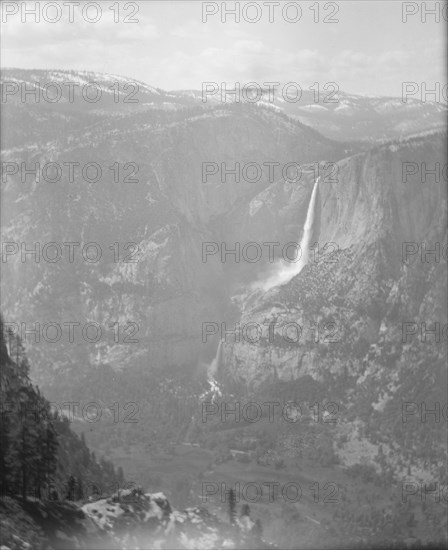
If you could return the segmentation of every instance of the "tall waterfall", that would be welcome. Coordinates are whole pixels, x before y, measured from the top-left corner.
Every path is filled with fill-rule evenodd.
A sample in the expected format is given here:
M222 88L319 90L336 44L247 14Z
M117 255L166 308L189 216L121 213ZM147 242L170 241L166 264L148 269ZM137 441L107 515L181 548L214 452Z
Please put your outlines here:
M308 262L309 256L309 248L314 219L315 206L317 194L318 183L320 178L317 178L312 192L305 222L303 235L300 244L300 249L301 255L299 260L294 263L286 263L284 259L279 270L267 280L257 285L266 291L272 288L286 283L299 273Z
M209 379L215 377L217 373L220 363L221 357L222 341L220 338L219 343L215 357L211 363L208 370L208 375Z
M309 254L309 247L313 228L315 207L319 178L315 182L309 204L302 237L300 244L301 257L296 263L286 263L283 259L279 271L264 282L253 284L254 288L261 288L266 291L276 286L284 284L299 273L308 262ZM222 340L220 339L215 357L208 368L208 378L210 383L215 383L214 377L216 376L220 364L221 358Z

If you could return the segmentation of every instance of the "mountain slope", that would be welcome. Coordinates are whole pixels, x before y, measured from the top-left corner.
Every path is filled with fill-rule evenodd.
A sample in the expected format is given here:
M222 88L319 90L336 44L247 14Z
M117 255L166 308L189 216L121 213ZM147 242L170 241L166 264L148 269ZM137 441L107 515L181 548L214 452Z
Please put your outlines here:
M5 294L4 307L8 318L31 325L49 322L97 322L103 329L103 338L97 343L86 346L80 335L74 344L67 343L66 333L59 343L29 342L37 382L48 384L54 375L39 366L52 357L53 370L65 365L78 369L87 364L107 363L118 369L131 365L143 368L172 364L196 366L200 355L201 323L206 318L217 318L230 306L227 289L229 282L223 267L201 262L202 243L216 240L218 227L222 224L221 239L230 228L242 226L240 207L272 183L272 177L266 169L258 182L228 180L222 183L219 176L203 182L203 163L226 163L229 169L236 164L276 162L281 168L291 162L302 164L316 162L323 155L330 160L342 158L358 146L340 144L325 138L313 130L274 112L246 105L225 106L168 112L149 110L142 112L125 112L114 118L107 112L84 113L63 137L54 132L54 118L58 114L47 105L39 114L39 140L34 133L22 147L5 148L4 163L24 163L27 168L39 163L38 177L27 176L22 183L20 173L4 177L2 202L9 206L2 211L3 239L27 247L55 242L62 247L65 242L80 243L73 262L68 259L68 248L59 262L36 261L30 256L24 264L19 253L11 255L3 265L4 285L12 291ZM76 162L83 166L93 161L101 167L103 177L97 182L89 182L78 169L72 182L66 168L57 183L50 183L42 167L49 161L64 167ZM138 345L114 342L113 322L129 332L138 325ZM102 257L98 262L88 262L81 255L82 246L90 241L101 245ZM121 167L120 181L115 182L110 168L116 161ZM6 104L5 115L15 119L16 106ZM33 116L35 106L26 105L25 112ZM133 183L123 179L134 170ZM119 247L120 259L116 261L115 245ZM306 201L306 194L302 191L297 198ZM22 293L16 291L25 284L28 290ZM15 121L16 131L23 126ZM282 177L279 169L274 178Z
M311 253L311 260L299 275L286 284L262 295L256 294L247 303L238 323L278 324L271 338L266 328L262 337L255 344L243 339L235 344L230 337L224 345L221 376L235 378L250 388L265 387L278 381L298 381L307 376L324 383L326 398L340 403L341 423L362 419L369 434L381 434L381 438L412 458L423 480L427 475L437 476L446 456L446 440L443 423L437 422L429 430L417 414L404 425L402 418L403 403L427 404L444 403L446 382L447 341L443 331L447 324L447 267L446 260L447 218L446 181L421 183L420 174L401 182L401 165L410 160L432 164L441 160L446 149L446 134L435 134L381 147L340 162L339 184L319 186L313 240L320 243L320 254ZM303 331L288 342L283 329L287 323L298 324ZM421 256L422 247L434 250L438 242L440 246L438 258L434 255ZM428 329L439 328L437 337L428 333L426 343L423 339L423 322ZM400 476L406 473L406 461L394 472ZM417 430L423 440L409 438ZM434 467L422 465L430 456ZM409 251L408 257L403 257L403 250ZM325 250L325 243L335 243Z

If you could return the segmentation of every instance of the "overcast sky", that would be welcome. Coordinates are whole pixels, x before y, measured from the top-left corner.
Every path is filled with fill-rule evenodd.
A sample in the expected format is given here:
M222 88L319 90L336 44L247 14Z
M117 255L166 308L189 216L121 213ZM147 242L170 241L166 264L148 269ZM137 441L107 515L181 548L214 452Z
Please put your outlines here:
M313 23L312 2L301 2L303 16L296 24L282 21L280 8L274 22L270 24L268 8L260 1L263 10L261 20L256 23L228 21L222 24L220 14L209 17L207 23L202 22L203 2L183 0L148 1L138 2L138 23L113 23L113 11L108 9L114 2L101 0L103 15L98 23L87 23L75 10L75 23L68 22L68 8L63 7L63 18L57 23L35 22L28 15L27 22L21 22L19 14L11 16L2 26L2 67L90 70L124 75L166 89L201 88L203 81L229 82L298 82L304 89L316 82L323 84L330 81L336 82L341 90L368 95L386 95L401 96L402 81L427 82L429 88L433 82L446 82L446 57L445 22L436 23L432 16L423 24L420 13L409 17L406 23L402 23L402 1L363 0L338 2L340 11L331 18L340 19L338 23ZM332 16L329 6L320 16ZM427 2L433 6L439 2Z

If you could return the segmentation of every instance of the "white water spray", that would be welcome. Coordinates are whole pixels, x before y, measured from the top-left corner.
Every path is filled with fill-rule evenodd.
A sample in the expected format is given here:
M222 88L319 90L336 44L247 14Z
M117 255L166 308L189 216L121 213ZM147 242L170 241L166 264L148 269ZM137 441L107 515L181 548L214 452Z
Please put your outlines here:
M222 393L218 383L215 378L218 372L220 366L221 360L222 340L220 339L216 354L214 358L209 366L207 370L207 378L210 388L210 389L202 394L200 398L202 399L206 397L210 398L210 391L211 393L211 402L214 403L217 397L222 397Z
M266 291L272 288L286 283L299 273L308 262L309 254L309 246L312 234L314 219L314 215L318 184L320 178L317 178L311 196L303 231L303 235L300 244L301 257L296 263L286 263L283 259L279 270L275 275L271 276L268 280L261 283L255 283L252 288L261 288ZM216 354L208 369L208 379L211 386L219 389L216 383L215 377L220 366L221 358L222 340L220 339Z
M317 194L318 183L320 178L317 178L312 193L309 204L299 251L301 252L300 259L294 263L286 263L283 259L279 270L267 280L253 286L261 288L266 291L276 286L282 285L288 282L295 276L299 274L303 268L308 263L309 255L309 246L312 233L314 218L315 206Z
M211 363L209 368L208 371L208 376L209 380L214 378L217 374L220 363L221 357L222 341L220 338L219 343L215 357Z

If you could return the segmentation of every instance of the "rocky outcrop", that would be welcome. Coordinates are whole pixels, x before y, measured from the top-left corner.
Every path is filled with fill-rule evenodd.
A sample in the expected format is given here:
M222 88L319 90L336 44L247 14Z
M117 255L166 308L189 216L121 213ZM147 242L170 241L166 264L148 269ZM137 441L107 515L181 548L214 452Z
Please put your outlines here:
M258 548L263 549L274 548L261 539L253 520L248 515L237 518L234 525L226 523L211 514L204 507L193 507L180 511L173 509L163 493L144 493L140 490L132 489L83 504L79 503L32 500L24 503L8 498L0 500L0 517L2 521L1 548L12 550L62 550L67 548L81 550L139 548L212 550L216 548L241 549Z
M82 509L86 516L92 519L101 531L109 533L119 548L123 546L161 548L159 549L180 548L212 549L217 548L247 548L258 542L262 547L269 548L262 541L257 539L251 531L255 523L247 516L247 521L240 520L235 527L225 524L209 513L205 508L195 507L180 511L174 510L163 493L146 494L137 490L128 490L108 498L85 504Z

